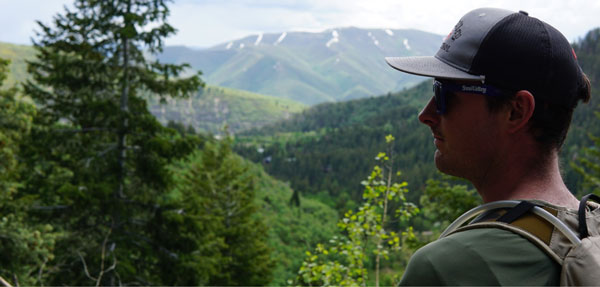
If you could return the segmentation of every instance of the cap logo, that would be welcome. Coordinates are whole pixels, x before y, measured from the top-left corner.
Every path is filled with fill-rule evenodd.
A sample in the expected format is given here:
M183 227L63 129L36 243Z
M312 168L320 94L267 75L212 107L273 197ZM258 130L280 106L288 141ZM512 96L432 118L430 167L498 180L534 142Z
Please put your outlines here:
M463 22L461 19L455 26L453 30L448 34L444 40L440 49L445 51L448 52L451 46L450 44L446 43L449 37L453 42L462 36L462 31L461 27L463 26Z
M463 21L461 20L455 25L454 30L454 32L451 38L454 41L458 39L462 34L462 32L461 28L463 25Z
M465 92L476 92L480 93L485 94L487 90L487 88L480 86L472 86L462 85L462 91Z

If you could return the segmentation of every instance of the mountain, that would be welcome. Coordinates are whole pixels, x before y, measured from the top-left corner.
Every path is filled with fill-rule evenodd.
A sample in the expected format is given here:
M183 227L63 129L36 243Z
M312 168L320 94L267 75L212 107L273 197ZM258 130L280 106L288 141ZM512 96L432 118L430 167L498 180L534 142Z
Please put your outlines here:
M154 97L147 97L149 109L161 122L165 124L171 121L194 127L197 130L217 134L221 132L224 125L227 124L230 132L235 133L287 118L292 114L302 111L306 106L292 100L272 97L235 89L209 86L187 99L167 99L166 103L162 104ZM13 86L28 79L26 60L33 60L35 56L35 50L32 46L11 44L0 42L0 58L11 60L10 71L4 85L8 87Z
M187 99L167 99L166 103L161 103L155 98L148 98L149 109L164 125L170 121L177 122L187 126L191 126L202 131L220 134L226 124L230 133L235 133L289 118L293 114L300 112L306 107L302 104L288 99L281 99L229 88L208 86L202 89L196 94Z
M325 102L332 102L366 97L399 90L405 87L413 86L424 79L395 71L384 62L385 56L406 56L433 55L439 47L443 36L414 30L366 29L350 28L331 29L320 33L298 32L286 32L279 34L262 34L250 36L215 46L211 48L198 50L184 47L166 47L158 57L162 61L176 63L188 62L195 69L201 70L204 74L204 78L209 84L240 89L281 98L287 98L310 105Z
M28 77L27 72L25 60L29 60L35 58L35 51L32 46L11 44L5 43L0 42L0 58L7 59L11 61L9 68L9 72L6 80L3 85L7 87L11 87L27 78Z

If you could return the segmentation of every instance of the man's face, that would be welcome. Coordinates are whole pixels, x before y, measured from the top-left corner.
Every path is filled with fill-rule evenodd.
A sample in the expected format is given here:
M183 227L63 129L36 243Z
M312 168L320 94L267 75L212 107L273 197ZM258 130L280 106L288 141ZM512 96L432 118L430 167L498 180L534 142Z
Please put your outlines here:
M435 155L435 162L438 169L447 174L465 178L472 181L485 177L486 173L496 160L496 155L499 154L498 145L500 130L498 117L501 113L493 113L488 110L485 95L463 92L447 93L445 114L438 114L436 104L433 97L419 115L419 120L431 128L436 148ZM478 83L466 83L470 85L478 85Z

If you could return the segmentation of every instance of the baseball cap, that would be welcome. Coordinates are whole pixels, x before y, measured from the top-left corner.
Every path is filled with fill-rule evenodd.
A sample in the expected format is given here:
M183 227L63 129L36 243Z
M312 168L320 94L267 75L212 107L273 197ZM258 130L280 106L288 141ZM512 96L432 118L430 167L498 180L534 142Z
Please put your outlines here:
M442 79L459 80L476 80L510 90L528 90L538 99L542 98L558 104L572 104L577 102L577 92L583 81L583 75L573 50L566 38L555 28L523 11L517 12L494 8L479 8L465 14L445 38L439 50L434 56L404 57L385 57L386 62L392 67L403 72Z

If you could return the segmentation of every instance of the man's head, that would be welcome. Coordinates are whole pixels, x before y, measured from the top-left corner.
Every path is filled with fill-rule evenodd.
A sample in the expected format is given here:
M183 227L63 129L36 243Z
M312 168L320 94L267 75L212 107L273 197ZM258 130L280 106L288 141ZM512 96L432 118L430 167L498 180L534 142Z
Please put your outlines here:
M569 43L561 33L551 26L523 12L516 13L508 10L489 8L480 8L467 13L457 24L444 40L437 54L432 57L389 57L385 59L391 67L404 72L433 77L441 84L436 87L439 98L452 93L441 93L445 83L449 87L458 83L466 83L478 94L482 94L480 89L494 90L484 95L489 111L495 111L511 102L518 91L528 91L535 100L533 113L526 127L542 149L548 152L560 149L568 130L573 111L579 100L588 101L590 96L589 82L579 67L575 54Z

